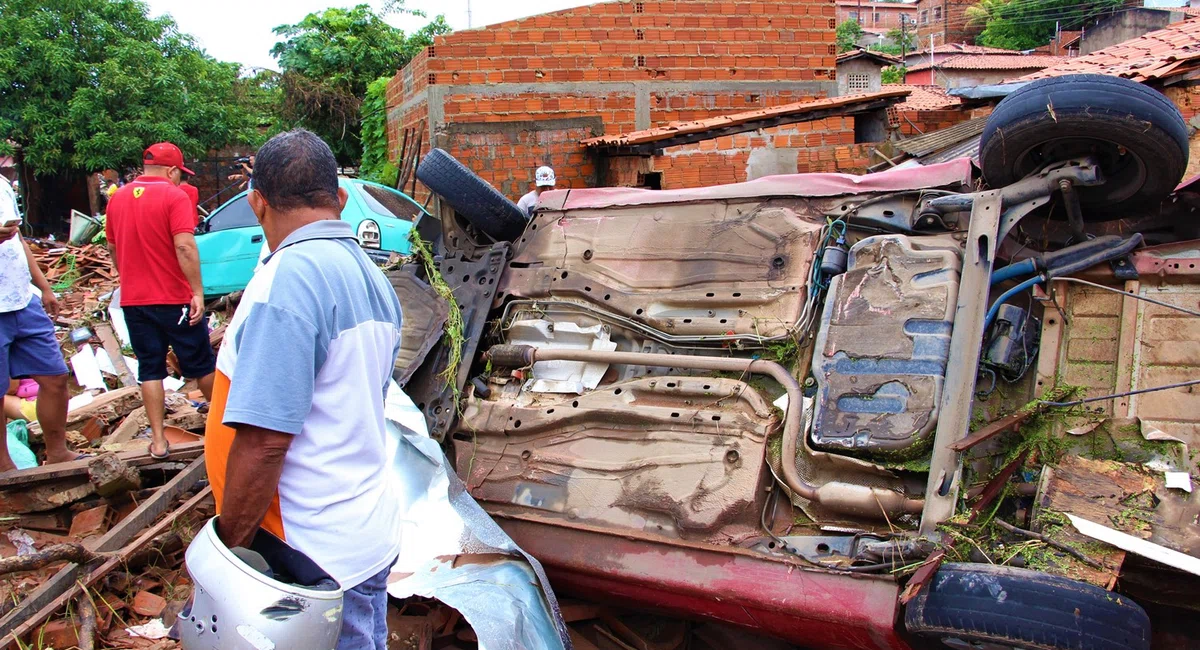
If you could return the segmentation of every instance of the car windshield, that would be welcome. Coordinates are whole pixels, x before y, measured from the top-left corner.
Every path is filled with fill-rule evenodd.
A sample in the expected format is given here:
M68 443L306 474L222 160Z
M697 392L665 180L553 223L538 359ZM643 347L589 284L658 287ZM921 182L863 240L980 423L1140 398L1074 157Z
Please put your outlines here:
M207 221L207 232L213 232L230 229L255 226L259 225L257 218L248 204L248 197L244 195L234 199L219 209Z
M423 212L419 206L401 194L383 187L365 184L356 184L360 196L371 211L383 216L389 216L412 222Z

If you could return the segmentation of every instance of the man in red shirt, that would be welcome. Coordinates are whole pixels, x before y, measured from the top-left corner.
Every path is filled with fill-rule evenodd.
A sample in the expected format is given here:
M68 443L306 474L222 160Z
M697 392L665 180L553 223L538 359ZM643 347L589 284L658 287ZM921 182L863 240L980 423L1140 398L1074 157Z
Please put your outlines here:
M200 220L198 209L199 203L199 190L187 180L185 180L179 184L179 188L186 193L190 201L194 215L195 223L198 227Z
M203 292L198 252L194 237L195 215L190 199L178 186L184 174L193 174L185 166L180 148L170 143L158 143L144 150L144 174L122 188L109 202L106 224L107 238L122 281L120 301L138 363L143 398L153 437L149 453L159 459L171 453L163 432L165 409L163 380L167 377L166 359L169 347L173 349L185 377L197 379L206 400L211 398L215 357L210 344L207 326L203 321Z

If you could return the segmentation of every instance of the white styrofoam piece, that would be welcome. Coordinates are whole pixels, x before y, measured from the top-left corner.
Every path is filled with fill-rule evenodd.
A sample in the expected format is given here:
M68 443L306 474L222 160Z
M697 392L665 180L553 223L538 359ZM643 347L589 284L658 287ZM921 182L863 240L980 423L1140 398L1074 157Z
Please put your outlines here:
M1195 575L1200 576L1200 559L1127 534L1068 513L1067 515L1072 524L1081 534L1106 543L1121 549Z

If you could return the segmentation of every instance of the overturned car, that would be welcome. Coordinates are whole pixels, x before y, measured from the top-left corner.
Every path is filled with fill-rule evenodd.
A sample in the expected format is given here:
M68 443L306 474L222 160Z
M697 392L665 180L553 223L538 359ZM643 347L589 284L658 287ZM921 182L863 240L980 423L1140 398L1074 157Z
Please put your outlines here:
M555 589L732 623L813 648L1150 648L1151 624L1135 566L1080 539L1060 505L1047 468L1075 454L1030 423L1092 416L1078 390L1037 371L1043 324L1057 318L1055 287L1070 281L1125 282L1163 258L1146 244L1178 241L1169 196L1187 167L1187 128L1173 104L1144 85L1106 77L1076 76L1029 84L996 107L981 141L982 190L969 159L860 177L820 174L771 177L735 185L672 191L609 188L547 192L532 220L441 150L432 151L416 173L444 202L442 232L424 232L434 250L391 275L405 305L405 347L396 375L446 449L469 491L517 542L546 566ZM1149 575L1193 576L1150 563Z

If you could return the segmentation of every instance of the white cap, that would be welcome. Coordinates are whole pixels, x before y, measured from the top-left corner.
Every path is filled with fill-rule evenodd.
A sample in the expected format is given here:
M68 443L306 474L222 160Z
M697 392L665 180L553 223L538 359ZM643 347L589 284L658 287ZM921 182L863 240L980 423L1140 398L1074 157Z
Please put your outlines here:
M535 182L538 187L554 187L556 184L556 177L553 169L547 166L541 166L536 170L535 177Z

